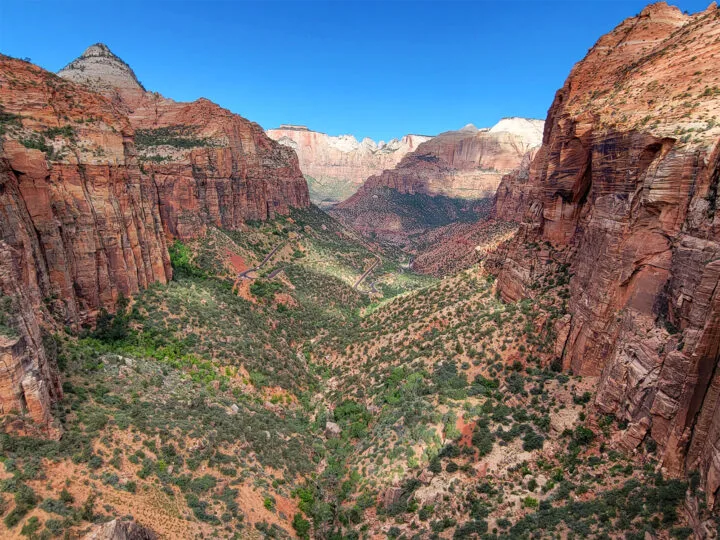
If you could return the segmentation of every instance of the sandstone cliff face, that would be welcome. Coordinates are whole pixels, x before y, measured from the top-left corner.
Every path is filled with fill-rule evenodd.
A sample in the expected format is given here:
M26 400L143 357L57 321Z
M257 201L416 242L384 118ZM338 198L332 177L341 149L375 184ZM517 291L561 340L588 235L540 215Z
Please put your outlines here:
M530 176L530 167L537 152L536 146L525 153L519 167L503 177L492 204L488 210L480 214L478 221L471 223L453 223L430 232L423 237L423 243L419 245L412 263L412 269L417 272L439 276L450 275L479 263L496 250L498 246L511 238L515 233L524 211L524 200L523 191Z
M718 186L720 175L720 131L714 122L720 107L720 14L714 7L690 17L664 4L654 4L599 40L557 93L546 122L543 144L532 164L527 178L507 178L498 192L495 211L500 219L523 219L519 233L494 259L500 293L510 301L533 293L530 285L550 254L543 242L560 252L559 258L571 266L569 314L557 328L557 350L565 367L576 373L601 376L595 403L599 409L630 422L620 443L632 449L650 435L659 445L663 464L671 474L700 470L710 503L714 503L720 487L720 302L720 224Z
M515 170L503 176L496 191L492 212L492 216L505 221L515 222L519 223L522 219L526 208L530 205L530 201L525 198L531 196L527 187L527 183L531 175L532 168L535 164L539 164L540 160L535 161L539 148L533 148L526 153L519 167Z
M518 167L527 151L541 143L543 122L538 120L516 119L524 129L518 132L508 131L502 127L513 128L504 121L490 129L479 130L473 126L467 126L461 130L443 133L419 146L416 151L408 155L392 170L386 170L381 174L367 179L360 190L370 191L378 187L388 187L403 193L424 193L432 196L443 195L455 198L477 199L493 195L503 175L509 173ZM349 200L345 206L354 204Z
M146 92L128 66L99 44L63 70L63 79L25 62L0 56L0 291L4 299L0 328L0 410L26 411L38 424L49 425L51 404L62 392L54 362L43 345L43 328L57 323L76 327L93 321L99 308L113 310L120 295L131 295L154 282L165 282L172 276L165 236L187 238L202 235L208 225L234 229L249 219L265 219L309 203L307 187L292 150L270 140L258 126L206 100L183 104Z
M384 170L393 168L405 155L416 150L421 143L428 141L431 137L419 135L406 135L399 140L395 139L388 142L376 142L368 138L358 141L352 135L331 136L324 133L312 131L303 126L284 125L267 131L269 137L293 149L297 153L301 170L308 178L311 199L318 205L327 207L342 201L352 195L368 177L378 174Z
M389 240L400 241L409 235L419 234L432 225L443 225L470 217L472 221L478 217L476 200L493 196L502 177L520 166L527 152L540 144L543 125L542 121L515 118L505 119L492 129L480 130L470 125L458 131L446 132L420 145L416 151L405 156L395 168L367 179L355 195L332 209L332 214L346 224L366 234L374 234ZM426 222L409 207L423 205L419 212L426 216L433 214L437 223ZM397 200L395 204L388 204L388 200Z
M264 220L288 212L290 207L305 207L309 205L308 190L294 151L271 140L258 124L249 121L205 99L189 103L179 103L144 90L130 68L103 45L99 44L87 49L84 54L58 73L61 77L80 83L108 97L126 114L132 127L137 131L135 140L141 165L156 186L164 225L167 232L173 237L188 238L203 235L207 224L236 230L245 220Z
M120 294L129 295L155 281L166 282L171 272L156 191L150 177L143 174L138 166L129 123L103 98L27 63L0 56L0 99L3 105L0 165L0 286L10 305L7 316L12 336L4 340L1 353L4 360L0 374L0 397L3 411L27 409L37 422L49 421L49 404L60 392L57 375L42 346L40 324L49 309L59 322L76 326L92 319L101 305L112 309Z

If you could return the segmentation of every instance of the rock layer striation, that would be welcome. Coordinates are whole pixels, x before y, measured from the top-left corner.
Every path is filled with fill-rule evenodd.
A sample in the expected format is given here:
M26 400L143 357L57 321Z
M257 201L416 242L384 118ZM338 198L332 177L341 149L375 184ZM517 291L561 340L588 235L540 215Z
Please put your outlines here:
M283 125L278 128L267 131L268 136L282 144L291 148L297 153L301 170L308 179L311 198L315 204L326 207L338 203L352 195L368 177L378 174L384 170L393 168L407 154L414 151L421 144L432 137L411 134L386 142L376 142L368 138L358 141L352 135L331 136L324 133L312 131L303 126Z
M308 188L293 150L270 139L259 125L231 112L204 98L188 103L180 103L144 89L130 68L103 44L90 46L82 55L58 73L61 77L81 84L105 95L126 115L136 132L135 141L142 168L156 185L165 230L173 237L188 238L202 235L208 225L236 230L245 220L263 220L288 212L290 207L305 207L309 205Z
M720 12L713 6L692 17L662 3L651 5L604 36L574 68L564 86L557 92L546 121L543 143L526 176L507 176L498 191L495 207L497 218L522 221L518 234L493 257L499 291L510 302L533 294L532 282L550 256L569 265L571 278L568 314L558 325L556 350L565 368L579 374L600 376L595 405L602 413L611 413L630 423L619 444L633 449L650 437L657 443L664 468L674 475L699 470L711 505L715 503L720 485L720 201L718 188L720 176L720 128L715 124L720 107Z
M445 225L468 217L477 218L476 200L493 196L503 176L518 168L527 152L540 145L542 139L543 121L518 118L503 119L491 129L479 129L469 125L460 130L443 133L419 146L417 150L405 156L396 167L368 178L356 194L332 209L332 214L348 225L364 233L390 240L397 240L421 233L434 225ZM424 218L433 217L431 222Z
M0 56L0 362L0 413L25 412L36 423L47 428L52 422L51 405L62 393L48 331L58 324L75 328L92 323L101 307L113 311L120 296L129 296L155 282L166 283L172 275L166 238L199 237L209 225L236 230L247 219L264 219L309 204L307 187L293 151L269 139L259 126L204 99L191 103L178 103L145 91L127 65L100 44L91 47L57 76L27 62Z

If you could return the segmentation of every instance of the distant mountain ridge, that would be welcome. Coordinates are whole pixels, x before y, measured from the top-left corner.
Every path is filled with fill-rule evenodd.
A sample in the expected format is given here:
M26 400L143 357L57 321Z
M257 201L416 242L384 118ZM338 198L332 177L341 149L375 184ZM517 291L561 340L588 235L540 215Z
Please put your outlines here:
M422 135L406 135L399 139L377 142L367 137L359 141L353 135L344 135L334 136L311 130L305 126L289 125L282 125L278 128L267 130L267 136L292 149L297 153L301 170L308 180L311 199L315 203L325 207L331 206L351 196L368 177L395 166L401 159L431 137Z
M368 178L355 194L332 209L332 214L346 224L363 233L397 243L404 244L409 236L420 234L431 226L450 224L461 216L463 220L471 219L477 200L493 197L502 177L518 168L526 154L541 144L544 122L540 120L508 117L491 128L479 129L470 124L458 130L445 132L419 145L415 151L407 154L394 168ZM432 220L428 221L419 213L410 210L406 205L416 206L418 196L428 203L435 197Z

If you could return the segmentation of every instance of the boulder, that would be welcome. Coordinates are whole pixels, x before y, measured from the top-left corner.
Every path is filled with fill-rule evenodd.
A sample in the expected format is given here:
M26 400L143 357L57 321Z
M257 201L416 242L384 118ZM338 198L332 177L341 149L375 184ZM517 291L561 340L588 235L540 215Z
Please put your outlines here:
M325 436L328 438L339 438L342 432L341 427L336 423L328 421L325 427Z

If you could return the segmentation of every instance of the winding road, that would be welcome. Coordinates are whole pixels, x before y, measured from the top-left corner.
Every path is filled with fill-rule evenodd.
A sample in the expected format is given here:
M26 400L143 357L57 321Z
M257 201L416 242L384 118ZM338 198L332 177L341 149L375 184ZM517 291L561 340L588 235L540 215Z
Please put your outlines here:
M375 254L376 259L375 262L363 273L353 286L354 289L357 289L358 287L366 278L381 262L381 258Z
M256 272L262 268L273 256L277 251L287 243L287 241L284 241L279 244L264 258L260 264L254 267L247 269L237 275L236 281L242 279L250 279L249 274L253 272Z

